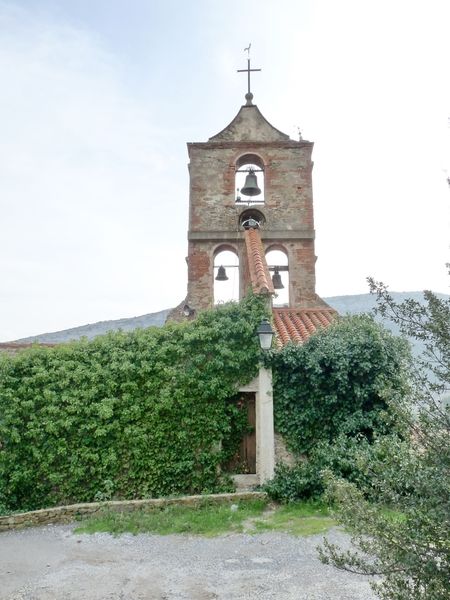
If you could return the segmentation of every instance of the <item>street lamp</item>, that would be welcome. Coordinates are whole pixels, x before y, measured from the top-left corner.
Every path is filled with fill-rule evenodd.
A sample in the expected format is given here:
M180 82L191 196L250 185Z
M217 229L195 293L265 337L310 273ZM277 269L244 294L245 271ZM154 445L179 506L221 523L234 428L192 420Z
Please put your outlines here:
M268 319L263 319L258 327L257 332L259 339L260 346L262 350L267 350L271 349L274 333Z

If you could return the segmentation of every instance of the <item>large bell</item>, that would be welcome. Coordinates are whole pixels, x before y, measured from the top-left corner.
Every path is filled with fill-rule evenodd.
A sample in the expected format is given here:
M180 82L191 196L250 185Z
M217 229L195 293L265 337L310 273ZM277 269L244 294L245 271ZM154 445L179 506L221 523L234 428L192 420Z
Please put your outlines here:
M284 286L282 282L281 276L278 270L279 269L275 269L274 275L272 276L272 280L274 289L284 289Z
M226 281L229 279L227 275L226 276L226 271L224 266L219 266L217 275L215 278L215 280L220 281Z
M256 196L261 194L261 189L258 187L256 173L250 168L245 181L244 187L241 188L241 193L247 196Z

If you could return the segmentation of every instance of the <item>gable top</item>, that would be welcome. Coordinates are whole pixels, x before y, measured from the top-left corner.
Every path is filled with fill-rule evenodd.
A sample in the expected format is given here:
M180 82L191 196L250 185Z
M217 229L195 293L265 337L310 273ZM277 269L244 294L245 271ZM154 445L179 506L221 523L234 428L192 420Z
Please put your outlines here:
M242 141L269 142L283 141L290 140L289 136L283 133L271 125L265 118L256 105L251 104L242 106L237 114L230 124L217 134L209 138L208 142L238 142Z

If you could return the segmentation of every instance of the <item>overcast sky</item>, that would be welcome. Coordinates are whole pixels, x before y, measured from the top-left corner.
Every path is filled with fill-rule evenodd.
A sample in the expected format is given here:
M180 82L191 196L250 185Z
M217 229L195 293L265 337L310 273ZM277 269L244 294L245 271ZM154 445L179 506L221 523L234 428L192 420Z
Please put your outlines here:
M244 102L246 80L236 69L245 67L244 47L252 43L252 65L264 69L253 77L254 102L273 125L296 139L299 126L305 139L314 141L314 184L318 294L324 296L367 293L366 276L373 275L397 291L430 290L449 293L445 264L449 259L450 225L450 190L446 181L450 167L449 2L404 0L190 0L0 0L0 342L103 320L135 316L174 306L185 298L188 200L187 141L204 141L227 125Z

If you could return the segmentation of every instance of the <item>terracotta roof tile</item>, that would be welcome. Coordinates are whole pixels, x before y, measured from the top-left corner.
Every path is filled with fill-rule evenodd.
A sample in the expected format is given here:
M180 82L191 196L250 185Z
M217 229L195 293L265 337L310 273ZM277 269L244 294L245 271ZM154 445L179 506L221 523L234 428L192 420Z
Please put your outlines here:
M39 346L40 347L53 347L57 345L53 343L35 342L4 342L0 344L0 352L4 352L10 354L14 354L19 351L25 349Z
M304 342L316 331L321 328L329 326L338 315L334 309L328 308L296 309L294 308L273 308L273 314L274 324L276 333L277 343L280 348L290 342L299 344Z
M249 269L252 284L253 292L257 294L273 294L274 290L272 281L267 264L259 230L250 228L245 231L245 238L247 253Z

